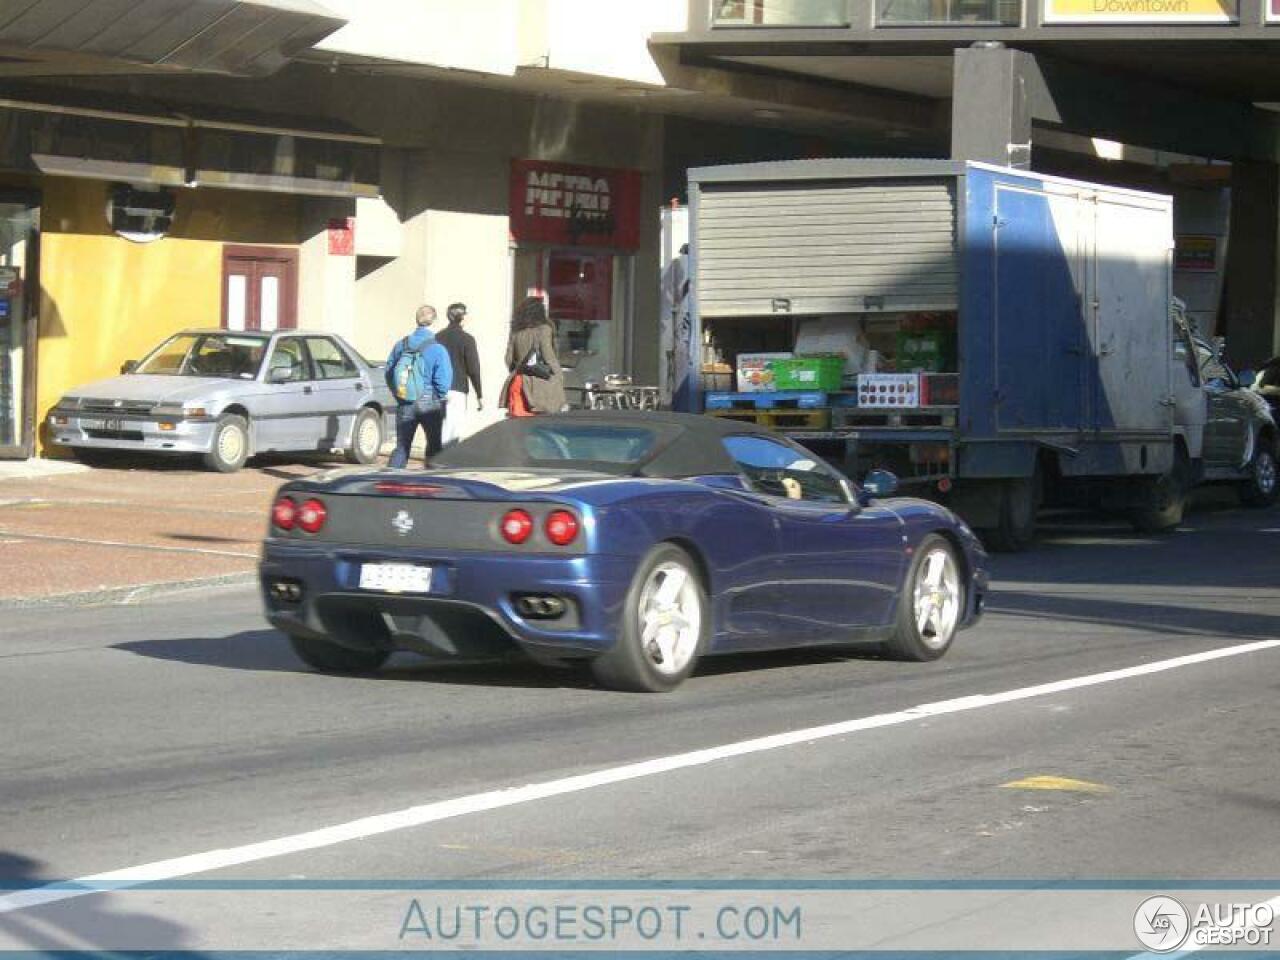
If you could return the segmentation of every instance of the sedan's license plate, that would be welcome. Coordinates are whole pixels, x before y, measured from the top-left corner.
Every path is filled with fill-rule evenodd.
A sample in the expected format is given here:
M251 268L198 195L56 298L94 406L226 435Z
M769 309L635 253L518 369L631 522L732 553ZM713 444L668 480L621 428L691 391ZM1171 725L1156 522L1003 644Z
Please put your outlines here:
M430 591L432 579L432 567L401 564L363 564L361 567L359 585L361 589L374 590L393 593L426 593Z

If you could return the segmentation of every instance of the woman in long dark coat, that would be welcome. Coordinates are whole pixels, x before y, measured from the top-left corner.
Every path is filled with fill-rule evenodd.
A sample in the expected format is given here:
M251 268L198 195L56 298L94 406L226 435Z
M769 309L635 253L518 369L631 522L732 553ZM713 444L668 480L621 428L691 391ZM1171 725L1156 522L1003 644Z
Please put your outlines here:
M554 329L548 317L543 301L537 297L527 297L514 312L505 358L510 375L503 393L502 402L512 416L559 412L566 404L563 373L554 345ZM521 369L531 355L551 370L551 377L543 379Z

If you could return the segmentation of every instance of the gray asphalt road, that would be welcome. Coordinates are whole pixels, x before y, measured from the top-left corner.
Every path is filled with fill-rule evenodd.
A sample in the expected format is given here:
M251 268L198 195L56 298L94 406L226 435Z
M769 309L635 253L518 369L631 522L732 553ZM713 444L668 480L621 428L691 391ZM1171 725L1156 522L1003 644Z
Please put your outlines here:
M1272 843L1280 800L1275 745L1280 734L1280 649L1268 649L1009 700L1006 692L1280 637L1280 511L1201 510L1176 537L1162 541L1075 519L1052 528L1032 554L996 559L997 591L987 619L938 664L917 665L815 652L711 661L678 692L657 698L596 690L581 675L530 667L429 667L404 658L375 678L326 678L301 669L280 637L263 628L252 591L228 588L133 606L11 612L0 631L0 874L23 886L278 838L381 813L797 730L983 695L958 710L607 784L278 856L258 857L212 876L243 878L966 878L1280 878L1280 845Z

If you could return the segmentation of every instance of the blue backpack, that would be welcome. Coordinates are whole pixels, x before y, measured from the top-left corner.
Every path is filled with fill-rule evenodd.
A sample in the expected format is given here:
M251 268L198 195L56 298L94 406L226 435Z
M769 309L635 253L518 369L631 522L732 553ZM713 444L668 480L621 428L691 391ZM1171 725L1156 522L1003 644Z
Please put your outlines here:
M393 368L391 377L393 393L398 400L405 403L416 403L422 395L421 373L418 362L421 352L408 346L408 337L401 341L401 353Z

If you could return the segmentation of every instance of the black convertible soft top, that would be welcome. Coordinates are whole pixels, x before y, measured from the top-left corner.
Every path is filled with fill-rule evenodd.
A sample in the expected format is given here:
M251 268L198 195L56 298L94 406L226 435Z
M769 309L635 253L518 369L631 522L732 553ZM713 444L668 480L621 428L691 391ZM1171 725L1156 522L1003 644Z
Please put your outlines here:
M475 469L574 466L612 474L675 479L686 477L735 473L739 469L722 444L723 437L748 434L772 436L767 430L755 424L701 415L660 411L582 411L508 419L493 425L432 458L433 467ZM548 461L532 454L530 439L538 432L556 431L559 427L569 434L582 429L618 430L620 434L635 435L639 430L652 436L652 443L637 445L637 456L615 460L579 459L563 456Z

